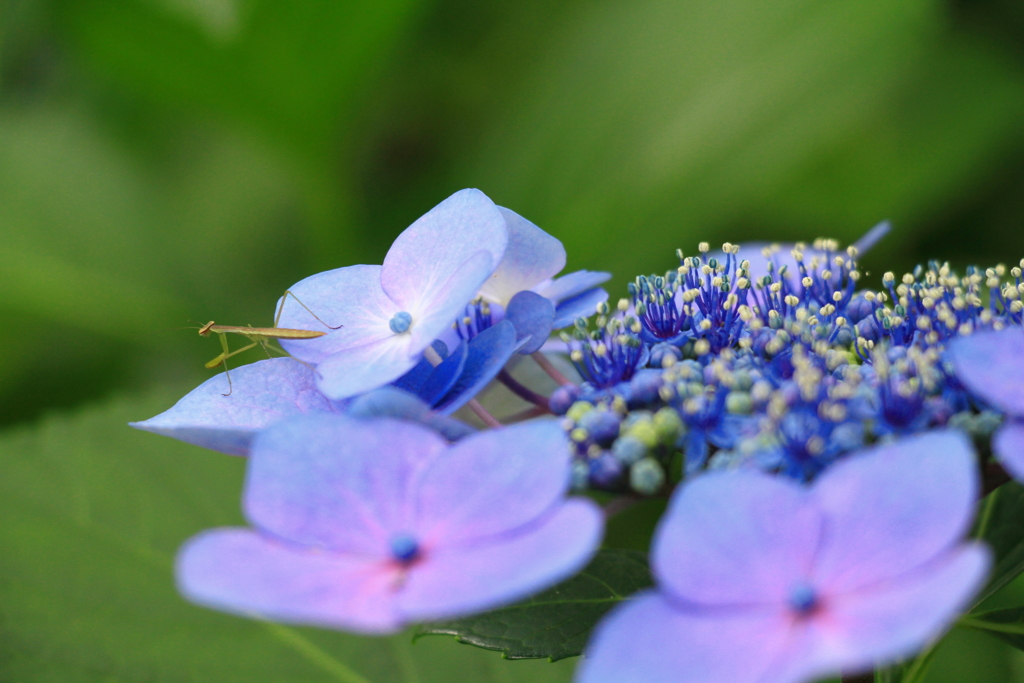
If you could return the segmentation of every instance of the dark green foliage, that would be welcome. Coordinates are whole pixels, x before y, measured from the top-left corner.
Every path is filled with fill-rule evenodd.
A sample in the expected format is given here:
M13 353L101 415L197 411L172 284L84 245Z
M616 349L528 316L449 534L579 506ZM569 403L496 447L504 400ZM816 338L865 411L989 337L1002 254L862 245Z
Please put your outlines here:
M631 550L605 549L580 574L557 586L520 603L486 613L466 618L426 624L418 628L417 635L454 635L459 642L501 652L509 659L547 658L553 661L580 655L594 626L613 607L636 592L652 584L645 554Z
M994 565L989 583L978 598L979 603L992 595L1005 586L1024 571L1024 487L1014 481L1002 486L982 501L975 534L989 544L994 554Z
M965 626L983 631L1002 640L1020 650L1024 650L1024 606L1005 609L988 611L974 614L964 618L961 623Z

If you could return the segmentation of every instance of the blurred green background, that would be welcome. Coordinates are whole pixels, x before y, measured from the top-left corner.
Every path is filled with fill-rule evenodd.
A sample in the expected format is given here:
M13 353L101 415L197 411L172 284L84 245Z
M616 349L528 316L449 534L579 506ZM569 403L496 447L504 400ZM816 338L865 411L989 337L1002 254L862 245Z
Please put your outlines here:
M242 463L122 427L161 410L210 374L201 367L220 347L189 330L207 321L268 326L276 298L290 284L321 269L380 260L397 232L450 193L471 185L534 221L566 243L570 267L612 270L614 297L628 277L672 266L674 247L693 250L697 241L790 240L829 235L849 242L880 219L891 218L896 230L865 261L875 275L931 258L987 264L1024 257L1024 5L1018 0L517 0L3 0L0 8L0 425L0 681L566 681L573 664L515 663L438 638L369 640L305 629L277 630L187 606L173 592L170 567L175 547L192 532L215 524L237 523ZM957 633L937 659L930 681L1024 681L1024 657L974 633Z

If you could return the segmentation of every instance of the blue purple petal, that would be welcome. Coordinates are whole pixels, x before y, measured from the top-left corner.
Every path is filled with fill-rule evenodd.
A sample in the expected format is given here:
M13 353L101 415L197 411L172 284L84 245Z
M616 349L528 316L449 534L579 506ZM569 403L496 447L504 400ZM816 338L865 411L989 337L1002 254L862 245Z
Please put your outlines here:
M550 300L531 291L520 291L512 297L505 311L505 317L515 328L517 340L521 341L526 340L518 353L527 354L532 353L540 349L547 340L552 330L552 324L555 314L555 306Z
M578 317L588 317L594 315L598 304L608 300L608 292L602 288L591 289L560 302L556 307L554 319L552 326L554 330L570 326Z
M508 244L503 257L492 275L480 289L480 294L491 303L507 304L517 292L529 289L560 272L565 265L566 253L561 242L518 214L503 207L498 207L504 219L508 236Z
M135 428L167 436L189 443L232 455L247 455L253 438L259 430L288 417L310 413L333 413L338 407L318 391L315 384L314 370L292 358L278 358L260 361L231 370L231 394L226 396L229 386L226 374L222 373L211 378L179 400L172 408L148 420L130 423Z
M303 416L275 424L258 435L251 452L243 503L248 519L260 529L293 542L339 552L349 552L387 556L392 535L416 529L416 513L410 504L412 487L419 472L446 452L447 443L436 432L415 423L384 418L366 421L339 415Z
M422 564L417 566L397 599L402 615L410 621L434 620L469 612L479 611L516 601L573 575L587 564L599 547L604 520L599 508L587 499L571 499L536 522L512 532L456 548L439 548L434 554L426 550Z
M468 345L468 356L462 373L450 391L433 407L442 414L449 415L464 405L493 380L519 347L514 327L508 321L504 320L474 337Z
M1015 326L999 331L980 331L968 336L958 337L949 343L947 352L954 365L957 377L972 392L991 405L1012 415L1024 416L1024 330Z

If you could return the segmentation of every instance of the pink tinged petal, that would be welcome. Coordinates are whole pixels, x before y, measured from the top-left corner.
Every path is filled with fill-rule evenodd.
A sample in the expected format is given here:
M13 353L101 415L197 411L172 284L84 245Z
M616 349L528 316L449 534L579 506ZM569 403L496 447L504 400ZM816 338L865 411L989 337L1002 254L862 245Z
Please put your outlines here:
M409 336L392 334L385 338L362 346L339 351L321 361L316 367L318 387L323 394L335 400L347 398L381 387L397 379L413 368L419 361L418 355L426 346L419 348L416 354L411 353L411 340Z
M422 301L409 309L414 321L410 330L409 353L417 356L434 340L450 329L453 322L464 313L466 305L475 297L480 283L492 272L494 265L491 255L485 251L479 251L468 257L446 282L430 291L425 293Z
M417 492L418 528L424 545L432 544L471 547L480 539L513 530L536 519L553 507L569 488L571 455L565 433L554 420L539 420L475 434L458 442L443 457L433 460L421 478Z
M1024 423L1010 421L1005 424L992 436L992 448L996 457L1010 475L1019 482L1024 481Z
M584 499L570 499L539 521L514 532L482 540L470 545L455 548L439 545L433 550L425 546L423 561L410 569L408 579L397 600L400 612L408 621L426 621L489 609L521 599L571 576L587 564L599 547L604 518L596 504Z
M400 579L400 568L384 559L330 553L282 544L249 530L224 528L208 531L189 540L179 552L175 569L179 590L189 600L209 607L250 617L260 617L276 621L336 628L371 634L383 634L398 630L402 624L395 606L396 586Z
M389 321L401 308L389 299L380 286L381 267L373 265L357 265L323 272L305 279L294 285L289 290L304 304L305 308L290 296L286 297L278 326L284 328L305 329L328 332L326 336L310 340L282 340L281 344L290 354L307 362L318 363L331 355L356 347L361 347L395 336L389 327ZM331 329L324 324L335 327L342 326L337 329Z
M953 362L957 376L968 389L989 403L1010 414L1024 416L1024 330L1015 326L999 331L981 331L966 337L957 337L948 345L948 353Z
M498 207L504 219L508 233L508 244L503 257L494 272L480 289L480 295L489 301L495 303L507 304L516 293L528 290L552 277L564 268L566 261L566 252L561 242L532 223L509 209Z
M617 608L599 624L576 674L576 683L768 683L770 679L763 677L771 663L782 654L791 636L792 619L782 611L745 609L734 611L710 611L681 609L661 594L650 592L641 594Z
M812 495L826 515L825 530L815 569L814 584L823 591L849 591L902 575L930 561L955 545L966 532L972 519L979 488L976 459L968 441L959 431L947 430L915 436L850 457L832 466L814 485Z
M862 672L910 656L938 637L951 625L984 583L991 564L991 552L980 543L971 543L944 554L932 562L896 579L843 594L822 596L822 611L808 618L805 647L802 651L794 651L764 683L813 680L830 674Z
M395 535L414 532L415 520L411 502L418 473L444 453L446 442L436 433L422 425L391 419L359 420L339 415L304 416L276 424L260 434L253 445L244 499L245 512L253 524L275 535L299 543L335 550L386 556Z
M473 272L478 279L468 288L473 290L460 304L466 305L500 261L505 251L508 239L504 219L496 206L479 190L467 189L455 193L416 221L396 239L385 258L380 280L383 289L404 311L422 310L422 303L436 300L441 290L450 286L450 279L477 253L483 251L488 255L489 263L486 273Z
M316 388L313 370L294 359L276 358L257 362L231 370L231 393L227 396L230 384L223 373L208 380L181 399L170 409L145 421L129 423L134 427L233 455L246 455L257 432L273 423L288 417L313 412L334 413L334 405Z
M685 485L674 496L655 534L652 550L652 569L662 589L683 600L700 605L734 605L785 604L795 586L806 581L820 537L822 517L805 490L790 481L753 471L736 471L706 474Z

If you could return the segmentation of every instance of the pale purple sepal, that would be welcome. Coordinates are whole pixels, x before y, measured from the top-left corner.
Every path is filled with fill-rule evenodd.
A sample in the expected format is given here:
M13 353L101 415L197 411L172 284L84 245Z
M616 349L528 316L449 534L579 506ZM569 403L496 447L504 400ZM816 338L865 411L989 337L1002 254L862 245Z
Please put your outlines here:
M791 623L776 611L766 610L759 614L749 611L719 610L715 611L681 610L659 592L645 592L628 601L597 626L576 674L578 683L778 683L773 679L761 678L786 646L786 629Z
M1024 482L1024 423L1017 420L1009 420L994 433L992 440L992 451L1001 464L1012 477L1019 482Z
M483 611L499 604L519 600L574 574L583 568L601 541L603 522L599 509L589 500L570 499L517 533L506 534L497 542L481 541L446 552L439 549L429 564L425 563L420 571L410 575L407 587L399 601L399 609L407 621L427 621L445 618L453 614Z
M658 528L652 545L651 566L663 589L690 603L716 605L780 604L785 601L794 584L802 579L820 541L823 521L821 513L801 488L782 477L752 476L745 472L720 471L697 477L685 487L685 493L674 497Z
M246 514L258 529L221 529L202 534L184 545L177 562L178 587L192 601L238 614L373 633L393 632L411 621L447 618L508 603L567 577L587 564L600 542L602 515L596 505L585 499L566 499L570 458L567 439L555 421L534 422L474 435L452 447L420 425L392 420L359 421L343 416L308 416L276 424L258 435L251 455L244 499ZM399 559L394 550L395 539L413 539L415 551L411 559Z
M940 430L908 437L894 443L874 448L870 457L852 458L833 464L816 482L812 491L812 499L829 521L818 552L814 573L815 579L836 591L849 592L909 573L929 562L944 550L953 547L968 532L974 513L974 505L981 491L975 453L966 436L958 430Z
M954 338L948 345L947 354L954 364L955 374L968 389L986 402L1011 415L1024 417L1024 329L1013 325L999 331L985 330L966 336Z
M540 283L531 288L536 292L557 303L573 298L597 287L611 278L611 273L595 271L580 270L565 275L556 279Z
M858 256L861 256L869 251L891 231L892 226L889 220L885 220L877 224L855 242L852 246L858 250Z
M230 389L224 372L211 378L179 400L172 408L150 419L129 424L135 428L171 437L192 444L233 455L246 456L252 440L259 430L288 417L310 413L336 413L341 406L329 400L317 389L313 370L292 358L277 358L260 361L230 370L232 389L230 395L224 396Z
M655 535L652 566L660 591L616 609L597 631L578 679L579 683L632 681L704 683L720 680L756 683L801 683L841 672L852 673L907 657L947 629L985 581L992 555L982 544L961 542L979 493L975 457L962 434L948 431L914 437L847 457L808 487L752 470L707 474L678 490Z
M379 556L325 552L318 548L292 544L245 529L215 529L190 539L178 554L176 571L179 590L192 602L245 616L373 634L386 634L399 630L408 623L443 619L482 611L526 597L577 572L590 560L600 540L603 521L599 509L592 502L574 498L526 529L454 551L439 547L434 554L408 569Z
M510 301L505 311L505 319L515 327L517 340L525 340L519 351L522 354L528 354L538 350L548 338L551 332L556 309L552 301L532 291L520 291Z
M487 253L491 262L490 271L473 289L478 290L490 277L504 256L509 240L502 211L480 190L466 189L454 193L417 220L397 237L384 259L380 281L384 292L404 310L411 310L443 293L452 277L471 259L482 251ZM456 307L464 306L471 296ZM448 323L457 315L451 314Z
M552 329L560 329L572 325L575 320L580 317L589 317L595 314L597 305L608 300L608 292L602 288L592 289L561 302L557 305L552 325Z
M282 345L295 357L317 364L319 388L327 396L338 399L359 394L397 379L415 366L425 348L446 330L497 267L508 241L504 218L490 200L478 190L463 190L446 199L402 233L389 251L382 266L353 266L315 275L294 285L290 290L303 306L291 297L285 297L279 326L326 331L326 336L317 339L296 341L283 340ZM403 330L394 324L399 313L408 314Z
M490 302L505 305L519 292L530 289L554 276L564 268L566 261L566 252L560 241L516 213L504 207L498 207L504 219L508 237L508 244L500 264L480 289L480 295Z

